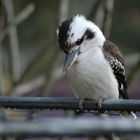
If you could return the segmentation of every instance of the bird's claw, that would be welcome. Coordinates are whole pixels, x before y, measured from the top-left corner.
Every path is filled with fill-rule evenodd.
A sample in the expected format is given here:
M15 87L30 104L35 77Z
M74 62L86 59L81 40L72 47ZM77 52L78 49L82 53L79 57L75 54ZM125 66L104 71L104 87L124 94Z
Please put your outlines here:
M85 100L84 98L80 98L78 103L78 107L79 109L75 111L76 115L81 115L79 114L83 113L83 107Z
M83 109L83 107L85 100L84 98L80 98L79 103L79 108L81 112Z
M102 110L102 104L104 99L99 99L98 102L98 106L97 104L98 108L98 112L100 113L104 113L105 111Z
M102 109L102 105L103 99L102 98L98 100L98 108L101 109Z

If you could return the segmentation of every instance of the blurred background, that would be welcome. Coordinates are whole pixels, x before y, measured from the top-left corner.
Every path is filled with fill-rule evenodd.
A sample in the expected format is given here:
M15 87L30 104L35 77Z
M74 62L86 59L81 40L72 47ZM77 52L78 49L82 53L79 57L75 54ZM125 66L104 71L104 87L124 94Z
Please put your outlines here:
M16 0L0 0L0 95L11 96L38 96L73 97L73 90L65 78L62 72L62 67L65 55L59 48L56 36L56 30L60 23L62 21L77 14L83 14L89 19L93 21L101 28L107 39L108 39L115 43L121 50L125 57L126 71L128 86L128 92L130 98L140 99L140 0L135 0L131 1L125 0L59 0L26 0L22 1ZM3 117L13 119L17 118L17 113L20 119L27 119L27 115L22 115L26 112L14 111L8 111L4 111ZM29 113L28 120L35 113ZM50 111L47 115L52 115ZM40 112L40 114L45 112Z

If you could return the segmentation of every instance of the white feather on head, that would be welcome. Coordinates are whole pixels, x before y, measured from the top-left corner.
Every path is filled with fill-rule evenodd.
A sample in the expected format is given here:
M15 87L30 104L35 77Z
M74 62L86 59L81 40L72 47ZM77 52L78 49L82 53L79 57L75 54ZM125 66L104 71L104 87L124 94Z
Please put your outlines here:
M99 27L89 20L86 19L85 16L81 15L75 15L77 16L73 17L73 21L70 26L70 28L68 34L68 42L71 43L75 43L73 42L77 41L77 39L81 38L87 29L89 29L93 32L95 33L95 38L92 40L94 40L93 44L97 45L102 46L105 40L105 38L102 32L99 28Z

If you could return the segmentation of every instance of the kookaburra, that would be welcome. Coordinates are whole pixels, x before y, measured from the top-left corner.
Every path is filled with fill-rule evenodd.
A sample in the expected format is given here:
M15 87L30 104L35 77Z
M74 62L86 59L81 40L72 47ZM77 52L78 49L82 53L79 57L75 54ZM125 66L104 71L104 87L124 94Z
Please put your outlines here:
M128 99L128 96L126 90L127 86L125 78L125 70L123 57L121 53L115 44L106 39L99 27L92 22L88 20L82 15L77 15L61 23L57 31L57 35L60 48L66 53L66 57L63 69L66 72L67 78L76 91L76 95L82 100L87 99L94 99L98 101L111 98L113 99L117 99L121 98ZM129 115L136 119L136 115L132 112L130 112Z

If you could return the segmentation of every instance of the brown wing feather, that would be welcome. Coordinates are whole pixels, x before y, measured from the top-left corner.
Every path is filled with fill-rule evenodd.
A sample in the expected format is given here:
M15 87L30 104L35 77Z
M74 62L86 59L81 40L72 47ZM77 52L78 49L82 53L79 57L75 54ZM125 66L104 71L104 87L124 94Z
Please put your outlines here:
M115 44L107 40L108 41L105 41L104 45L104 49L103 50L106 56L106 57L110 57L110 55L114 57L118 60L123 64L124 64L124 60L122 54L118 48Z
M117 47L116 45L109 41L105 41L103 48L103 52L106 59L110 65L118 82L119 87L118 88L120 92L120 96L124 98L128 98L127 91L126 93L127 85L125 77L125 72L124 61L123 57L121 53Z

